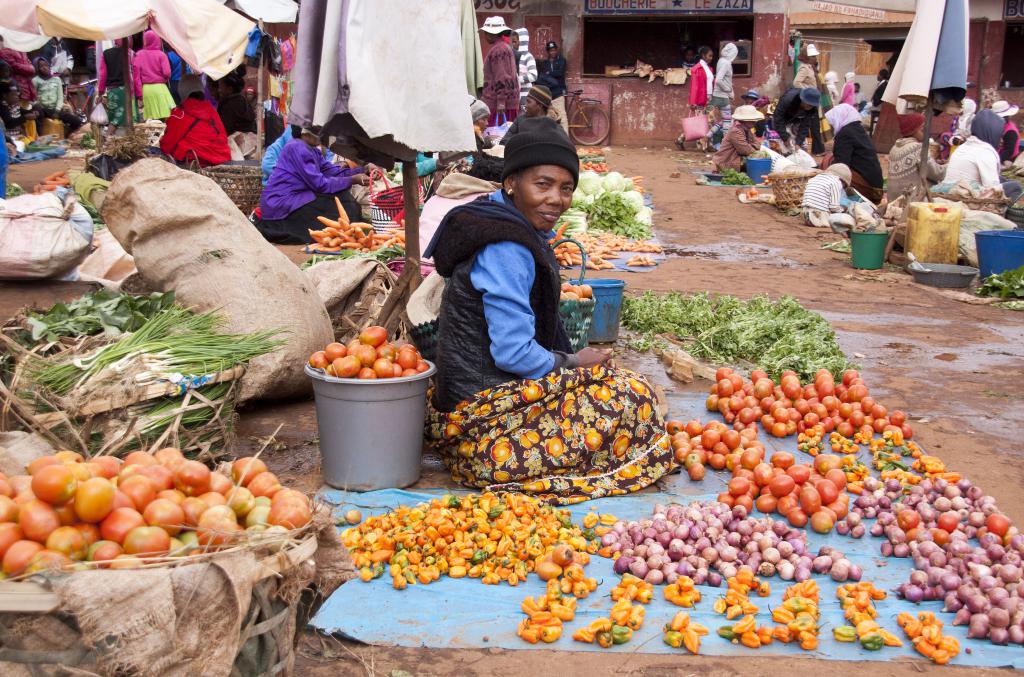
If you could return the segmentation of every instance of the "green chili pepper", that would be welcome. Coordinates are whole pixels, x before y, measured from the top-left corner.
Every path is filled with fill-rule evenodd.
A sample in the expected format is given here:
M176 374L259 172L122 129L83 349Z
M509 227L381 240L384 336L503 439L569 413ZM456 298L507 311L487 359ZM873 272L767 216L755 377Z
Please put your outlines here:
M488 512L488 518L493 520L499 517L505 510L504 506L499 506L492 507Z
M682 646L683 642L683 636L681 632L669 630L663 635L664 643L674 648L678 648Z
M718 635L730 641L734 641L736 637L735 633L730 626L723 626L718 629Z
M485 550L479 549L472 555L471 562L474 566L475 565L483 563L488 558L488 554Z

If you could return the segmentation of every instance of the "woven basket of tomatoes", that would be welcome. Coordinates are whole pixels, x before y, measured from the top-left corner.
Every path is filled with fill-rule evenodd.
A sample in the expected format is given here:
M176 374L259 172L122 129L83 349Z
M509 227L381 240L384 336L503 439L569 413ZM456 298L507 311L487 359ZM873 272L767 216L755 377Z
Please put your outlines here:
M291 666L296 619L300 614L300 593L317 582L315 593L325 596L343 581L336 563L346 558L327 512L298 490L285 488L257 457L242 458L213 470L170 447L151 453L137 450L122 460L112 456L85 457L66 450L32 460L23 476L0 476L0 611L5 619L0 635L0 672L10 675L15 663L68 665L100 674L145 673L159 663L161 671L201 674L229 674L235 666L244 674L261 674L276 665ZM318 571L320 561L328 562L325 572Z

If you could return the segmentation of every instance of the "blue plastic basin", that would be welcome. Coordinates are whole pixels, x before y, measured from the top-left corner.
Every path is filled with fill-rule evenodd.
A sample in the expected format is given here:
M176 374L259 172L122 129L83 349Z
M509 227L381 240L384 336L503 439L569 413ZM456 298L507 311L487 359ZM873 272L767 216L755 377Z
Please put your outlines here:
M1001 273L1008 270L1012 270L1024 265L1024 231L1018 230L1001 230L997 231L980 231L975 234L980 279L984 280L989 275Z
M616 341L618 337L621 308L625 281L616 279L589 279L585 282L591 286L595 303L592 320L588 337L589 342L598 343L608 343Z

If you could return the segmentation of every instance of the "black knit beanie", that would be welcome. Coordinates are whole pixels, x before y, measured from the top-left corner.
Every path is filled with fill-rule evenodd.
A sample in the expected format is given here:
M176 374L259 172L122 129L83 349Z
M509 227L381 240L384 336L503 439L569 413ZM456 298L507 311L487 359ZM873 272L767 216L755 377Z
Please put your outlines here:
M520 170L539 165L553 165L563 167L571 173L576 184L579 178L579 158L575 147L559 124L555 120L548 118L533 118L529 125L521 124L522 130L512 136L505 148L502 180Z

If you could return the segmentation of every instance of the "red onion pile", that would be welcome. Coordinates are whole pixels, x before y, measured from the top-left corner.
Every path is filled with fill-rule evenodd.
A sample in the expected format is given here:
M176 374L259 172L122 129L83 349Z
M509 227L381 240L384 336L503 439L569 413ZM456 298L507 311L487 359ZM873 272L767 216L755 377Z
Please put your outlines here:
M881 548L882 555L913 558L915 570L897 592L913 604L925 600L944 600L944 611L955 612L954 625L969 624L968 637L989 639L996 644L1024 644L1024 584L1022 568L1024 557L1024 538L1012 527L1004 529L1006 523L996 507L995 499L964 478L955 484L937 478L910 487L902 502L879 512L871 533L887 537ZM885 494L894 498L902 492L897 480L887 480ZM978 537L978 546L968 540ZM998 526L1002 536L992 532Z
M619 521L602 538L602 544L620 555L613 564L616 574L629 572L652 584L674 583L679 576L688 576L698 583L719 587L724 579L735 575L742 564L751 567L759 576L768 577L777 573L785 580L803 581L811 575L812 563L804 533L770 517L758 518L750 517L742 506L731 507L718 502L657 505L651 518L638 521Z

